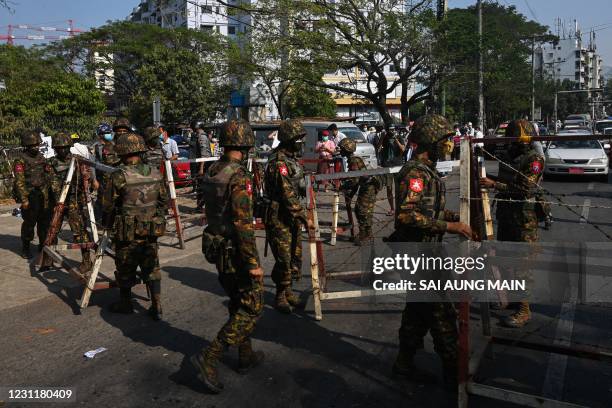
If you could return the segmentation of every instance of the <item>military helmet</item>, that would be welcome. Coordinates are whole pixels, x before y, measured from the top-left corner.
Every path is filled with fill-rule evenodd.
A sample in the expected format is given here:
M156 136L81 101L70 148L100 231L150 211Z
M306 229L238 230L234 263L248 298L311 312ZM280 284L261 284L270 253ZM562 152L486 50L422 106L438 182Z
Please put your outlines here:
M150 127L145 128L143 133L143 137L146 143L150 144L154 141L155 143L159 142L159 137L162 133L160 129L158 127L152 126L148 126Z
M339 142L339 147L341 150L350 154L355 152L356 150L356 142L348 137L343 139Z
M445 117L435 114L429 114L420 117L415 122L412 128L412 130L409 136L409 140L419 145L435 144L449 136L454 134L454 130Z
M147 148L145 144L144 139L140 136L134 133L128 133L120 136L117 140L115 146L115 151L119 156L127 155L135 153L139 153L147 151Z
M228 146L235 147L253 147L255 143L254 135L249 123L243 120L230 120L222 125L220 139L220 146L224 147Z
M294 119L282 121L279 127L278 134L278 139L280 143L287 142L305 137L307 133L301 121Z
M38 145L42 143L42 139L39 132L33 131L28 131L21 135L21 146L26 147L31 146Z
M52 136L52 146L55 148L69 147L73 146L73 142L70 136L66 133L62 132L59 132Z
M115 133L118 129L124 129L128 131L130 131L131 127L131 123L128 119L124 117L119 117L121 118L118 118L113 122L112 129Z
M505 131L505 137L517 137L523 139L518 142L530 143L530 138L537 135L534 127L532 123L527 120L523 119L517 119L519 120L514 120L509 123Z

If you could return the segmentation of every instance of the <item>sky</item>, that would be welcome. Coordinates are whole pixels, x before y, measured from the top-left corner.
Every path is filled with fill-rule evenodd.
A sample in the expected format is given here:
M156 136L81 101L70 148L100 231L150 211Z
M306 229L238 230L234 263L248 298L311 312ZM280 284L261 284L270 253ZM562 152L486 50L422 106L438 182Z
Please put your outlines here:
M43 26L68 27L67 19L73 19L77 28L86 29L102 25L108 20L124 19L139 2L139 0L10 0L13 4L13 14L0 9L0 35L6 35L8 24L27 24L37 26ZM576 18L583 32L588 32L588 28L597 26L597 43L598 49L604 60L604 65L612 66L612 15L610 6L611 0L498 0L501 4L510 5L515 5L519 11L527 17L553 29L555 20L558 16L570 24ZM464 7L475 4L477 0L449 0L449 8ZM14 35L35 34L44 34L44 33L16 31ZM16 42L21 45L32 42Z

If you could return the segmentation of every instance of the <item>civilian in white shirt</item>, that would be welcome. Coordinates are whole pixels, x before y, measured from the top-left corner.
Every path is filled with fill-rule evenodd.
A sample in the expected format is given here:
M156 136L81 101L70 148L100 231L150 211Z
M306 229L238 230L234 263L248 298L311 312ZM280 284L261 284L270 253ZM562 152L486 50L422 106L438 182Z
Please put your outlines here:
M178 160L179 154L179 150L176 141L170 138L167 131L160 127L160 130L162 130L162 135L161 146L164 160L169 160L174 161Z

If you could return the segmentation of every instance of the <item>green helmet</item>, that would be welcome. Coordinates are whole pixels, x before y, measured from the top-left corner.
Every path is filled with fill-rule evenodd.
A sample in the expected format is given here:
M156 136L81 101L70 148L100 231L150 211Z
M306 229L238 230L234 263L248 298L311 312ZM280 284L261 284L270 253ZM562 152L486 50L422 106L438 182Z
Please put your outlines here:
M301 139L305 137L307 133L301 121L294 119L289 120L282 121L279 127L278 134L278 140L282 143L287 142L298 139Z
M230 120L222 125L220 139L220 146L227 147L253 147L255 143L254 135L249 123L243 120Z
M517 119L519 120L514 120L509 123L505 131L505 137L517 137L523 139L518 142L530 143L530 138L537 135L534 127L532 123L527 120L523 119Z
M117 155L122 156L131 154L135 153L139 153L147 151L147 148L145 144L144 139L140 136L134 133L128 133L120 136L117 140L115 146L115 151Z
M125 117L121 117L116 119L113 123L112 128L114 132L115 132L120 129L124 129L128 131L130 131L131 127L130 121L126 118Z
M454 130L445 117L435 114L429 114L420 117L415 122L412 128L412 130L409 136L409 140L419 145L426 145L435 144L455 133Z
M59 132L53 136L52 137L52 145L54 148L71 147L73 146L73 142L70 136L66 133L62 132Z
M348 137L343 139L339 142L339 147L342 151L347 153L350 154L354 153L356 150L356 142Z
M159 137L162 133L160 129L156 127L152 126L148 126L150 127L145 128L143 134L144 139L147 144L155 144L159 143Z
M21 135L21 146L26 147L31 146L38 145L42 143L42 141L41 137L39 133L35 131L28 131Z

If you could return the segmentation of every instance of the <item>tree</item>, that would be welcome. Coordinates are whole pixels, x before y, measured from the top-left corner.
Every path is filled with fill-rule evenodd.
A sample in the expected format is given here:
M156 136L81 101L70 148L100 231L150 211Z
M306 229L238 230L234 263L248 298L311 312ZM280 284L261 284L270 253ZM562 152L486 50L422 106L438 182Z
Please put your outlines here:
M124 22L114 22L66 40L49 48L49 53L64 58L67 67L80 67L92 76L95 72L114 86L114 95L122 105L127 105L130 118L139 128L152 122L150 106L156 95L161 99L162 117L165 122L172 123L195 120L213 120L226 107L229 97L229 83L225 60L221 58L224 40L216 34L182 28L166 29L153 25Z
M336 115L336 105L333 99L328 92L323 89L317 88L305 83L296 83L289 87L287 91L286 106L286 112L287 116L292 118L305 117L317 117L334 118Z
M484 2L483 7L483 34L485 114L490 126L505 120L525 116L530 112L531 79L531 43L533 36L541 36L547 32L547 27L526 19L523 15L519 14L514 6L504 6L497 3ZM474 121L478 115L478 20L476 6L463 9L451 9L440 29L436 49L436 62L447 67L441 80L446 83L447 95L447 104L455 114L454 119L460 121Z

